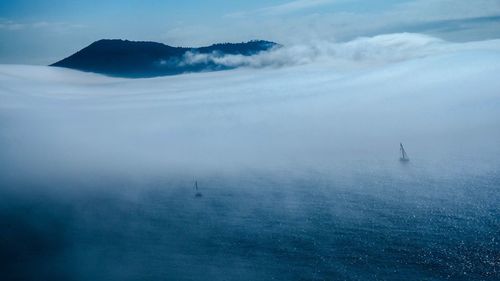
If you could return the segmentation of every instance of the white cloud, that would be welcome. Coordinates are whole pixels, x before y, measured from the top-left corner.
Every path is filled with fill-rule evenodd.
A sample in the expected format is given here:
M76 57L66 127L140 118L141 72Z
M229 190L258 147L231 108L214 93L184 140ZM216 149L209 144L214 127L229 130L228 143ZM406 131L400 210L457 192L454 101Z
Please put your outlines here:
M50 22L46 21L30 22L15 22L11 20L0 20L0 30L12 31L29 30L36 30L42 29L59 32L72 30L74 29L78 29L86 27L85 25L62 22Z
M471 35L469 29L474 29L479 34L474 37L479 37L484 28L488 28L488 22L473 26L462 24L458 21L481 19L491 17L493 22L495 17L500 17L500 1L492 0L479 0L475 1L461 0L411 0L389 6L385 9L372 9L355 11L355 9L343 10L341 6L335 6L327 12L320 9L310 9L296 14L292 17L280 17L264 11L286 11L287 8L270 7L248 13L233 13L233 21L234 32L227 26L224 34L243 34L256 33L265 38L271 38L282 43L294 42L313 39L329 40L333 39L346 40L361 36L369 36L391 32L430 32L434 35L445 36L449 33L458 32L463 32L465 41ZM434 30L433 23L449 26L444 31ZM487 33L482 38L491 38L491 32ZM500 36L500 30L496 36ZM457 21L452 23L446 21Z
M10 31L21 30L25 28L26 28L26 24L18 23L8 20L2 20L4 21L0 21L0 30L6 30Z
M473 1L461 0L441 0L437 1L433 0L415 0L413 1L405 2L395 6L393 9L382 15L388 18L395 18L399 20L404 20L412 22L425 21L432 21L455 20L467 19L494 16L500 16L500 2L496 0L477 0Z
M98 174L129 176L138 174L161 176L167 173L244 172L254 169L284 168L288 170L325 169L330 173L332 167L340 167L350 173L365 169L387 168L396 163L399 141L404 141L417 166L435 172L463 160L463 165L484 171L497 169L500 152L495 142L500 137L499 122L500 80L496 78L500 68L500 45L498 41L453 44L426 36L400 34L358 39L344 44L320 42L315 46L297 46L253 57L254 61L241 61L241 57L225 57L226 63L255 66L270 65L275 67L260 69L245 68L238 70L133 80L112 78L55 68L5 65L0 67L0 111L2 125L0 129L0 166L9 167L10 175L20 175L24 178L49 177L75 177L79 179ZM478 162L469 162L469 156L479 157Z
M184 64L206 63L211 62L230 67L249 67L256 68L301 65L320 62L328 62L339 67L370 67L376 64L384 64L434 55L467 50L472 48L493 49L497 49L500 45L500 41L490 41L486 46L482 43L455 44L446 42L440 39L420 34L402 33L404 34L392 34L358 38L348 42L343 43L324 41L313 41L303 44L294 45L277 48L251 56L235 55L228 55L222 56L216 53L210 54L188 53L184 56Z
M340 1L338 0L296 0L294 1L288 2L280 5L270 6L259 10L259 13L267 15L277 15L290 13L306 9L312 8L335 3Z
M347 0L294 0L296 1L285 2L287 3L271 6L269 6L251 11L245 11L235 12L225 15L225 17L230 18L242 18L252 16L278 16L319 7L334 4L340 2L349 1Z

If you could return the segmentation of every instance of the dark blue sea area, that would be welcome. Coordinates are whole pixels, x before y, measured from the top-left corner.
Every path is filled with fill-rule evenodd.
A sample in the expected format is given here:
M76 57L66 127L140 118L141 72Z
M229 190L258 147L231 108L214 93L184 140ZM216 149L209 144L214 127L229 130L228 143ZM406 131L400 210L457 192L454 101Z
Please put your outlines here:
M386 170L333 171L321 170L254 172L237 174L207 173L198 177L170 176L127 181L122 180L98 179L91 183L78 183L62 180L50 185L46 183L14 184L2 189L0 209L0 252L2 280L416 280L500 280L500 173L494 171L482 172L430 172L411 162L407 164L398 163ZM194 197L193 180L197 180L202 197Z

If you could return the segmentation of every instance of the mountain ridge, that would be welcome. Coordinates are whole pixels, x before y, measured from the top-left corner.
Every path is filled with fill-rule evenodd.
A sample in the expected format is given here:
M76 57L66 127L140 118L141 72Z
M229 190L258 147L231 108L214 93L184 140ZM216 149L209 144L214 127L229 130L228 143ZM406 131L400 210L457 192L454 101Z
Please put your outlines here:
M185 73L223 70L232 68L227 66L217 64L211 61L205 61L185 63L185 55L190 52L197 54L213 54L214 56L235 55L251 56L282 45L273 42L262 40L254 40L238 43L219 43L203 47L175 47L152 41L132 41L120 39L102 39L92 43L86 47L49 66L62 67L112 76L132 78L141 78L174 75Z

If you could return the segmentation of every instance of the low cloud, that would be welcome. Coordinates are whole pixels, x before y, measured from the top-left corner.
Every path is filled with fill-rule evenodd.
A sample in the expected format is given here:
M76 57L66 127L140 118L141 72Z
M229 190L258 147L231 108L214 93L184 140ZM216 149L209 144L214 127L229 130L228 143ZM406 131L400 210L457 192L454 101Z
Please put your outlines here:
M218 53L204 54L190 52L185 55L182 64L206 64L211 63L228 67L247 67L256 68L289 66L323 62L328 62L351 67L356 66L360 67L375 64L382 64L446 53L452 51L459 51L477 47L483 43L468 43L456 44L447 42L435 37L420 34L402 33L359 38L351 41L342 43L323 41L315 41L308 44L303 44L279 47L252 56L234 55L222 55ZM488 48L496 48L500 42L491 40ZM481 46L487 49L488 46Z
M0 123L0 140L1 154L2 178L14 180L51 180L58 177L84 179L101 176L134 177L161 176L167 174L239 173L257 169L269 171L276 169L299 172L304 169L353 172L358 170L388 167L397 161L399 141L405 142L411 158L434 173L441 169L434 164L461 165L468 171L485 172L498 165L498 147L495 142L500 137L497 102L500 85L496 76L500 69L500 42L451 43L423 35L407 34L393 34L359 39L342 44L330 43L282 48L248 58L237 56L213 57L190 57L191 61L212 60L231 66L248 66L236 70L145 79L119 79L55 68L5 65L0 67ZM479 163L470 159L481 155Z

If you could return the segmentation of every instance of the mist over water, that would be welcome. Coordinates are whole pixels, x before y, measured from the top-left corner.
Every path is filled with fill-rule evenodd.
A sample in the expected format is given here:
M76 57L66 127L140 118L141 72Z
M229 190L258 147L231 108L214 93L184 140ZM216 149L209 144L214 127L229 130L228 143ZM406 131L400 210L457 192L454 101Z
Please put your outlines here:
M500 195L500 79L500 43L496 40L456 44L416 34L391 34L339 44L323 42L309 46L291 46L250 57L198 58L223 60L230 66L243 66L235 70L148 79L120 79L56 68L14 65L0 65L0 158L1 196L0 221L2 225L1 256L3 271L10 279L97 280L497 280L500 269ZM411 160L406 165L399 162L399 143L403 142ZM194 198L193 182L197 180L203 197Z

